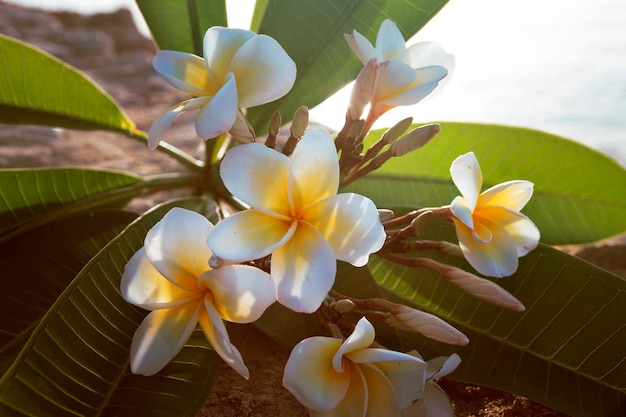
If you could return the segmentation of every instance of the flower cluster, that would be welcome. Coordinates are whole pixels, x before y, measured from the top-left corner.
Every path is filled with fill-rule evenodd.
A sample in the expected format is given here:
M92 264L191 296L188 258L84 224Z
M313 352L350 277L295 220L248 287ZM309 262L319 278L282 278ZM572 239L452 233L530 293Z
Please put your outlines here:
M150 311L137 329L130 348L132 372L150 376L160 371L178 354L198 324L218 355L246 379L250 375L237 348L231 344L224 322L253 323L275 301L298 313L317 313L320 323L333 337L314 336L298 342L286 364L283 385L315 416L453 416L451 404L433 379L450 374L461 362L457 354L425 362L416 351L403 353L384 348L375 339L375 328L365 317L380 317L383 324L457 346L470 343L465 335L435 315L382 299L357 299L333 291L339 260L363 268L373 253L402 265L434 269L445 279L486 302L521 312L523 305L496 284L464 270L414 255L414 251L433 249L448 255L464 256L479 273L497 278L515 273L519 258L538 245L539 231L520 211L532 195L532 184L526 181L509 181L480 193L483 178L476 157L470 152L452 161L451 178L461 193L449 206L419 209L397 218L390 210L379 210L371 199L355 193L338 193L341 187L382 166L388 159L416 151L439 133L439 125L420 126L405 134L412 120L401 121L363 154L364 139L376 118L395 106L414 104L435 90L452 70L453 58L434 42L406 47L401 33L392 21L383 21L374 46L356 30L345 38L364 66L357 79L343 129L334 138L326 129L307 129L307 109L298 110L284 146L276 147L280 116L272 118L267 139L258 141L242 109L276 100L286 94L295 82L296 70L292 60L274 39L248 31L215 27L208 30L204 38L204 58L175 51L160 51L154 59L154 68L167 82L193 96L157 118L149 133L149 148L156 148L177 114L197 109L196 132L205 139L228 133L235 138L242 131L251 131L246 140L228 149L215 166L206 167L222 180L214 187L208 186L211 197L228 205L216 226L199 213L177 208L170 211L148 232L143 246L127 263L121 282L121 294L128 302ZM432 215L455 223L459 245L417 239L422 224ZM367 104L371 107L365 120L359 118Z

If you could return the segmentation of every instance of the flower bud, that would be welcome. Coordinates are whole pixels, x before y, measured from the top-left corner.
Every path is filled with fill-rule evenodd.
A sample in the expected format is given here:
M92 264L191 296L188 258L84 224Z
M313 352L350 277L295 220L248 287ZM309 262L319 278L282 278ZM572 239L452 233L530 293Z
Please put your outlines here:
M265 144L268 147L274 149L276 145L276 139L280 131L281 119L280 113L277 111L273 113L273 114L270 120L268 128L268 135Z
M381 140L385 144L389 144L393 142L401 136L409 127L412 123L413 119L412 117L408 117L398 122L384 133Z
M291 126L290 127L290 135L295 138L299 138L303 136L308 125L309 119L309 115L307 106L300 106L294 114Z
M354 302L350 300L346 299L343 299L339 300L334 303L334 307L336 311L342 314L347 313L353 310L356 306Z
M430 124L428 125L424 125L412 130L391 145L391 154L395 157L404 155L409 153L424 146L438 134L440 130L440 125L436 124Z
M359 73L355 81L352 91L346 118L349 122L353 122L359 119L363 113L366 106L372 99L378 73L378 63L376 58L371 58L366 64Z
M455 345L466 345L470 341L465 335L443 320L431 314L398 303L397 305L385 320L388 325L408 332L419 333L434 340Z
M382 224L386 221L391 220L394 216L395 215L393 211L388 209L378 209L379 218Z
M255 133L253 128L250 124L245 116L239 108L235 122L229 131L229 134L236 140L240 143L249 143L255 141Z

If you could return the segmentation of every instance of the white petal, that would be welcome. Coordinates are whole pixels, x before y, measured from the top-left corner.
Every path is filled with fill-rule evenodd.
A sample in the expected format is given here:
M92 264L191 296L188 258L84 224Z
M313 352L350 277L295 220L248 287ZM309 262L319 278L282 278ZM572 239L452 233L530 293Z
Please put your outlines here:
M424 389L423 400L422 400L426 409L426 415L429 417L454 417L454 410L450 401L446 393L435 383L428 383Z
M195 328L202 306L202 302L188 303L178 307L152 311L141 323L134 335L131 346L131 358L130 365L133 373L149 376L158 372L179 353Z
M374 94L374 101L385 103L390 100L395 96L411 88L418 75L416 70L398 59L396 59L382 62L379 66L379 72Z
M453 215L467 227L473 230L474 226L472 208L470 208L466 200L460 196L455 197L450 206L450 209Z
M289 220L291 216L289 211L288 188L290 161L288 157L259 143L251 143L235 147L227 152L220 166L220 174L225 186L232 194L252 207L270 215L282 215L285 220Z
M125 300L139 307L150 310L175 307L188 302L196 298L202 297L202 293L189 291L175 285L168 280L154 268L147 256L143 247L138 252L133 255L126 265L121 279L120 290Z
M321 201L305 212L303 218L314 226L325 238L333 250L337 259L348 262L356 266L362 266L366 264L370 254L376 252L383 246L386 236L385 231L380 221L377 209L373 202L367 198L353 193L342 193Z
M503 207L511 210L518 211L522 209L530 199L533 193L533 183L527 181L517 180L505 182L492 187L484 191L480 196L477 204L482 207Z
M218 313L215 309L208 294L204 300L204 304L205 310L202 311L199 317L199 322L205 335L218 355L233 369L245 378L249 380L249 371L245 365L241 355L237 348L231 343L226 329Z
M230 71L229 67L234 56L239 48L246 42L257 35L253 32L243 29L229 28L213 26L206 31L203 41L204 56L209 75L216 81L216 84L222 83Z
M452 162L450 170L453 182L459 190L466 201L469 208L473 211L476 205L482 186L482 172L475 156L473 152L469 152L458 157Z
M375 330L372 324L363 316L357 323L352 333L343 343L333 359L333 367L340 373L343 369L343 356L355 351L369 347L373 342L375 338Z
M461 359L459 355L454 353L448 357L440 357L434 358L428 361L428 370L425 377L429 380L446 376L453 372L458 366L461 362Z
M296 78L296 65L276 40L266 35L258 35L246 42L236 53L229 68L235 75L237 82L239 102L239 107L247 108L271 102L285 95L292 87Z
M224 320L240 323L249 323L258 319L263 313L275 300L275 289L274 284L269 274L255 267L244 265L227 265L205 272L200 278L200 285L208 288L212 294L214 307Z
M174 120L181 112L199 109L207 103L209 99L208 97L198 97L200 98L191 99L180 103L170 108L157 119L155 121L152 125L148 133L148 146L150 150L156 149Z
M237 88L235 80L232 74L228 74L223 85L204 107L199 112L195 121L195 127L197 134L205 140L211 138L215 137L230 130L236 120L238 108L237 97Z
M433 92L438 87L439 83L447 74L445 68L438 66L433 66L418 69L415 77L411 83L406 85L403 90L398 92L392 96L380 101L390 106L405 106L417 103Z
M204 61L202 58L192 54L176 51L163 50L156 53L153 62L153 66L156 72L170 84L176 88L193 96L199 96L212 95L216 92L216 87L211 81L208 76Z
M472 267L485 276L498 277L509 276L517 270L518 264L517 248L513 240L506 231L503 226L495 223L489 223L487 228L491 231L493 237L490 243L482 243L476 240L472 231L459 221L454 218L459 245L465 257Z
M276 285L277 295L277 301L296 312L311 313L318 309L334 282L336 271L336 259L331 248L323 237L311 226L305 222L298 222L296 230L291 239L273 253L271 261L271 275Z
M219 222L207 240L208 246L216 256L234 262L243 262L263 258L282 246L289 240L296 230L297 222L288 222L269 216L255 209L251 209L236 213Z
M358 368L362 372L365 379L368 393L367 416L400 416L400 405L398 401L397 394L389 380L382 372L375 367L371 367L366 365L363 365Z
M352 363L348 361L346 365L346 372L349 372L351 376L347 392L344 397L333 409L326 411L319 411L312 409L309 410L310 417L354 417L383 416L387 417L390 414L373 414L369 412L369 401L371 396L364 373L361 366ZM371 408L374 410L375 406Z
M375 58L378 62L382 62L382 57L380 54L368 40L356 30L353 30L353 35L344 35L347 42L351 49L363 64L365 64L370 60Z
M147 233L145 240L146 253L151 262L160 273L174 284L190 291L198 291L198 279L203 272L209 269L208 262L212 254L206 244L207 238L213 229L211 222L203 216L195 212L180 208L173 208Z
M399 57L405 52L406 47L404 38L395 23L388 19L385 19L382 23L379 29L376 40L376 50L380 53L382 60L387 60Z
M402 57L402 60L414 68L419 68L431 66L441 66L445 68L448 73L452 73L454 66L454 56L446 52L441 45L435 42L421 42L410 46L409 46Z
M338 189L339 181L339 166L336 148L333 139L325 129L316 129L305 133L298 143L291 157L291 168L289 180L289 187L294 208L296 215L302 214L302 210L314 203L336 194Z
M349 366L344 372L337 372L332 365L333 357L341 345L341 340L332 338L318 336L305 339L294 347L286 363L283 378L283 386L289 390L299 402L308 408L316 410L332 410L345 397L351 378L358 377L351 375Z

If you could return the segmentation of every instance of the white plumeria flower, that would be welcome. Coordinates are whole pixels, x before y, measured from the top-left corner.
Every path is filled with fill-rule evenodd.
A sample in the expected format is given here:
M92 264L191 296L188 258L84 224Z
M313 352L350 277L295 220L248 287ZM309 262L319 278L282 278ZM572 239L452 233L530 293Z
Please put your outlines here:
M373 343L375 335L374 327L363 317L357 324L352 334L343 343L340 339L320 336L306 339L294 347L286 364L283 380L283 384L309 411L311 417L334 417L353 416L386 417L400 416L402 411L408 408L422 396L426 363L422 360L412 355L384 349L368 347Z
M238 350L231 343L222 320L240 323L247 323L258 319L269 305L274 302L274 285L268 274L254 267L241 265L227 265L211 270L208 263L212 255L205 242L213 228L209 220L197 213L176 207L169 212L147 234L144 246L127 263L121 281L121 293L128 302L150 311L137 330L132 340L130 365L133 373L151 375L158 372L179 353L198 323L214 349L228 365L248 379L249 373Z
M178 104L170 109L156 120L149 131L148 144L150 149L156 148L176 116L185 111L199 110L195 124L197 134L204 139L212 138L229 131L235 122L239 108L253 107L273 101L285 95L293 86L296 75L296 65L275 39L265 35L258 35L248 30L219 27L210 27L204 37L204 59L192 54L181 52L164 50L157 53L153 61L153 66L157 73L173 86L194 97Z
M375 59L378 64L376 81L374 85L374 93L371 101L370 118L376 119L385 112L394 107L415 104L435 90L442 80L452 72L454 65L454 57L446 52L440 45L434 42L424 42L415 44L407 48L403 36L395 24L391 20L385 19L381 25L377 35L375 47L362 35L355 29L351 35L344 35L350 47L363 64L367 64L370 60Z
M513 274L518 269L518 258L525 255L537 247L540 236L539 230L529 218L519 212L531 198L533 191L533 183L526 181L518 180L501 183L481 193L482 183L482 172L473 151L455 158L450 169L453 181L463 196L455 197L450 206L461 250L468 261L477 271L486 276L501 277Z
M276 285L276 300L294 311L311 313L317 309L334 283L337 259L359 266L365 265L370 254L379 250L384 243L385 233L376 208L372 201L360 195L351 193L337 194L339 182L339 168L335 145L329 133L321 128L305 133L292 155L288 157L259 143L244 144L228 150L222 162L220 171L225 187L236 197L253 207L228 217L219 223L209 237L208 244L216 256L234 262L242 262L265 257L271 254L271 275Z
M422 370L422 379L423 393L421 399L403 411L401 417L454 417L454 409L445 391L434 381L438 378L444 377L452 372L457 368L461 361L460 357L456 353L448 357L438 357L427 361L427 368ZM421 359L421 357L416 351L408 352Z

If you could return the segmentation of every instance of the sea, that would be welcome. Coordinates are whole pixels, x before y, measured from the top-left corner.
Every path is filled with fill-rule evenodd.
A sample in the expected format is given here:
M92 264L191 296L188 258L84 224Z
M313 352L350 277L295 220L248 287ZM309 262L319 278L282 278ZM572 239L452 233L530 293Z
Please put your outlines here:
M571 139L603 152L626 167L626 0L452 0L409 42L436 41L457 58L455 68L446 86L436 95L413 106L394 109L378 121L377 127L389 126L404 117L412 116L416 122L449 121L492 123L538 129ZM134 0L11 0L9 2L52 10L65 10L88 14L113 11L123 6L130 9L140 30L147 34L148 30ZM350 85L310 111L312 119L338 130L343 125L343 113L335 111L348 105ZM254 0L226 0L230 26L247 28L252 14Z

